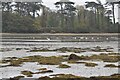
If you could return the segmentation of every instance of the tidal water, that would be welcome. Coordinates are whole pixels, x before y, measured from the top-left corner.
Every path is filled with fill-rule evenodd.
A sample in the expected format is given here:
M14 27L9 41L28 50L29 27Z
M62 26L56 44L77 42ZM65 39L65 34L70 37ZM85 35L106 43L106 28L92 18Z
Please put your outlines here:
M119 52L118 43L118 41L88 41L90 42L84 41L70 41L72 42L66 41L62 41L58 39L57 40L45 39L36 39L38 40L31 39L27 40L23 39L14 39L10 38L12 39L3 39L1 43L0 41L0 49L5 51L1 51L0 54L0 60L4 59L8 57L15 57L22 58L22 57L38 55L50 57L48 56L57 56L66 55L75 54L80 56L82 55L86 56L90 56L96 54L106 53L107 54L109 52L94 52L90 51L78 53L68 52L62 53L64 52L57 52L53 51L49 52L29 52L29 50L36 48L41 48L56 49L64 47L68 47L85 48L93 48L99 46L103 48L109 48L107 47L113 48L114 53L115 52ZM87 67L83 64L68 64L67 62L63 62L63 64L67 64L67 65L71 66L71 68L61 69L62 68L57 68L58 65L41 65L36 62L31 62L22 64L20 67L11 67L9 66L5 67L1 67L2 66L8 65L10 63L0 64L0 77L1 78L8 78L22 75L21 72L21 71L28 70L34 72L39 72L38 69L42 68L46 68L54 71L52 72L54 73L37 74L33 74L33 78L38 78L42 76L49 76L55 74L72 74L78 76L86 77L97 76L109 76L113 74L117 74L118 72L118 68L104 68L105 64L112 64L119 65L118 62L114 63L108 63L100 61L81 61L84 62L91 62L96 63L99 65L95 67ZM20 50L16 50L16 48L21 48Z

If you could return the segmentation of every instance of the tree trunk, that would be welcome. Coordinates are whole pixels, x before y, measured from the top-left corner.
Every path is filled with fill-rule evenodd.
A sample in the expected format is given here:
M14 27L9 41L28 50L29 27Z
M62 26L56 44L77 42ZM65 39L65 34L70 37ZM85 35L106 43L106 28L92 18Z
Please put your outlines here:
M115 25L115 15L114 8L114 4L112 4L112 8L113 12L112 10L113 14L113 22Z

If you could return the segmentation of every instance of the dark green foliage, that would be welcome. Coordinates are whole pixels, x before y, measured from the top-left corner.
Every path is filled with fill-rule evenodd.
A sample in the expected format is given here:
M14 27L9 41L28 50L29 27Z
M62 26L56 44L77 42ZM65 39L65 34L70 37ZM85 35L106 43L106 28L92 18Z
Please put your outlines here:
M67 33L83 33L102 32L112 32L117 33L118 31L118 26L120 26L120 24L117 23L115 24L112 23L110 18L111 12L110 10L108 11L107 12L101 3L96 4L95 2L87 3L86 6L87 8L92 7L92 9L90 10L88 10L82 6L78 6L74 7L74 5L72 2L64 3L59 3L58 2L57 7L61 7L59 4L65 4L67 5L63 6L62 5L62 9L58 9L58 11L53 11L48 8L40 3L28 3L22 2L24 3L18 2L15 3L17 4L11 4L10 2L8 3L2 3L2 7L3 13L2 18L3 16L2 25L2 32L9 33ZM40 15L39 11L41 11L42 9L42 13ZM93 9L93 8L96 10L95 12ZM14 7L16 8L13 8Z
M35 31L35 27L33 25L34 21L31 17L25 16L21 16L17 14L11 13L9 13L3 12L3 32L19 32L17 33L24 32L25 33L30 32L34 32Z

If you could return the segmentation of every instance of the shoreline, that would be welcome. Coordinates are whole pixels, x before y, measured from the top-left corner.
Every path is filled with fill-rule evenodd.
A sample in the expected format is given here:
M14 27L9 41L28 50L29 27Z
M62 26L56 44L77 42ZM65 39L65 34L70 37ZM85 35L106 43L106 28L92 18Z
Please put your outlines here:
M71 35L119 35L119 33L0 33L0 35L61 35L65 36L69 35L73 36Z

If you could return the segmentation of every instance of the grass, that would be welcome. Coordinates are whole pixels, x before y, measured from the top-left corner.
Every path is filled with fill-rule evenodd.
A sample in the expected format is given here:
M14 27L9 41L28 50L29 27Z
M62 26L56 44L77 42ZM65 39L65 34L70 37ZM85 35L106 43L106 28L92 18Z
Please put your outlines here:
M69 68L72 67L65 64L61 64L57 67L60 68Z

